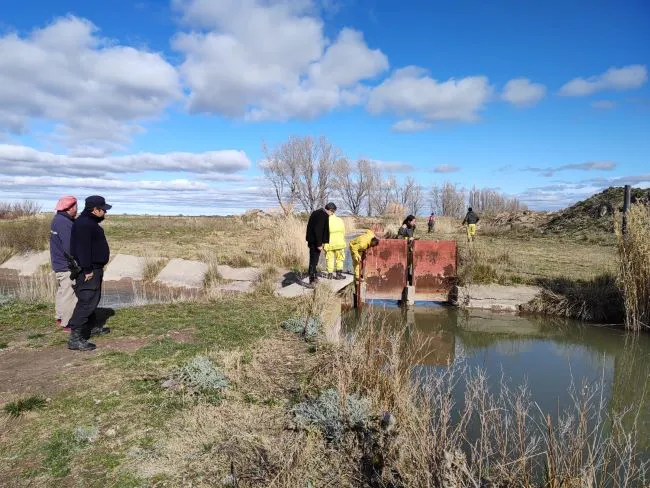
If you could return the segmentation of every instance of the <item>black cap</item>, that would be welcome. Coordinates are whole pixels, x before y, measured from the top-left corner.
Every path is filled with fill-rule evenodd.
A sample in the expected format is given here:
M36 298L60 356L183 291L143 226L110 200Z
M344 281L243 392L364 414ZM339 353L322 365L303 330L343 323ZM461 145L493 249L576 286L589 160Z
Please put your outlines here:
M85 207L88 209L99 208L105 211L111 210L112 205L107 204L104 197L96 195L86 197L85 202Z

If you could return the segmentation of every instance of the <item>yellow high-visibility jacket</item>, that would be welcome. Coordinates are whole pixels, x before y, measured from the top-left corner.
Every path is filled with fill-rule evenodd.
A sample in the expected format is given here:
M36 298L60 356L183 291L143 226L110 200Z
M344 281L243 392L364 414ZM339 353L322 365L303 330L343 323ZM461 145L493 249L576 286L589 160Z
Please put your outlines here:
M350 242L350 248L352 255L356 254L358 255L369 248L371 240L376 236L372 230L367 230L365 233L357 237Z
M335 215L331 215L329 218L329 232L330 234L329 243L323 246L325 251L333 251L345 249L346 245L345 236L345 225L343 220L339 217Z

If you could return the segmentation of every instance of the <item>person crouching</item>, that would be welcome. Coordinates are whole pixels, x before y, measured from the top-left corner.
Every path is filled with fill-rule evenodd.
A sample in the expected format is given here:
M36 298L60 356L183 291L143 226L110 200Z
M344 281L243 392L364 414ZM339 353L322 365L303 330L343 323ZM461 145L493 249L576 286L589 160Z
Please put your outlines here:
M373 231L369 230L352 240L349 245L355 278L355 282L358 282L360 278L361 263L366 251L370 248L377 246L379 244L379 240L375 235Z

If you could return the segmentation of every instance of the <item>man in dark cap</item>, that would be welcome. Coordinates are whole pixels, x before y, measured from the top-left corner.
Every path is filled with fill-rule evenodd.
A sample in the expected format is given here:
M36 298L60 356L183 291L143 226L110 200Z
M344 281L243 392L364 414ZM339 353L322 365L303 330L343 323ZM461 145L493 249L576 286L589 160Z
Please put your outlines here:
M328 244L330 239L329 224L329 216L334 214L337 208L335 204L330 201L324 208L318 209L311 213L307 226L306 239L309 249L309 285L313 286L318 282L317 273L317 267L321 252L324 244Z
M86 198L84 210L73 224L71 234L71 253L82 269L82 273L77 277L75 285L75 293L77 297L77 303L69 323L71 334L67 347L72 350L90 351L96 348L95 344L87 341L91 335L105 334L111 331L105 327L93 327L94 315L100 300L104 266L108 263L110 255L109 247L103 229L99 224L104 220L106 212L113 207L107 204L104 197L95 195Z

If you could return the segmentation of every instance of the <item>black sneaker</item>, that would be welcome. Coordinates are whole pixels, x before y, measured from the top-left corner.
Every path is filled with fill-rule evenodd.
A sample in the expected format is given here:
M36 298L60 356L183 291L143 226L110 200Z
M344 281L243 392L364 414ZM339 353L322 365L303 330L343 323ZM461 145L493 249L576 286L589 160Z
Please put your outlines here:
M107 334L111 332L111 329L107 327L102 327L98 326L92 328L91 331L90 335L93 336L102 335Z
M80 335L79 331L73 330L67 344L68 349L72 350L87 351L91 351L96 349L96 345L86 340Z

